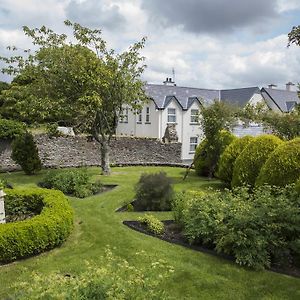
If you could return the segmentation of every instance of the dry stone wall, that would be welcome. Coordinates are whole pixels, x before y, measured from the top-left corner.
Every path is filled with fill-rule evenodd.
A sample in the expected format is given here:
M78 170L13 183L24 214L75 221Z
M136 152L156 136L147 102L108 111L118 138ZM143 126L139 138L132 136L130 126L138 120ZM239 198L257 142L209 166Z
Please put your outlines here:
M35 140L39 151L39 155L45 168L92 166L99 166L101 157L100 150L100 144L90 138L81 136L71 137L58 137L50 138L46 135L36 135ZM156 139L123 137L119 137L112 140L111 147L111 163L115 165L148 164L159 164L174 165L181 164L181 143L165 144ZM0 170L5 171L17 170L21 168L14 163L10 157L11 153L11 143L7 141L0 141Z

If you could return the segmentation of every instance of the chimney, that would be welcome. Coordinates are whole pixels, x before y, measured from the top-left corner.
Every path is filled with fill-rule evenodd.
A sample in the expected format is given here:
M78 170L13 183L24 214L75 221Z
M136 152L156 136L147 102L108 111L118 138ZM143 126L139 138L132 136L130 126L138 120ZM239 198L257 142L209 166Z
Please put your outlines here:
M289 83L286 83L286 89L287 91L291 91L291 87L296 85L291 82L287 82Z
M162 83L165 85L172 86L176 86L175 82L171 79L173 78L169 78L167 77L165 81Z
M273 89L273 87L277 87L278 86L274 84L270 84L267 86L271 89Z

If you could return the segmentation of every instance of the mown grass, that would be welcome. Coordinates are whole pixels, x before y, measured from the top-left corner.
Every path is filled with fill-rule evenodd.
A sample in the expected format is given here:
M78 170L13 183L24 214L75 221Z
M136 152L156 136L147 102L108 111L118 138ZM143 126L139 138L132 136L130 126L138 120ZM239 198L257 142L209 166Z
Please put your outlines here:
M186 189L201 190L210 187L222 187L218 181L209 181L203 178L196 177L192 172L186 181L182 181L184 170L179 168L141 167L128 167L124 168L114 168L111 176L107 177L99 176L99 168L89 168L88 171L94 179L99 178L105 183L119 185L114 190L84 199L70 198L71 203L75 211L75 228L70 237L61 247L41 255L0 267L0 298L4 299L12 291L11 286L16 282L27 281L31 272L40 272L46 276L51 272L59 272L65 274L75 274L85 269L84 261L88 260L97 263L98 257L102 255L106 246L110 246L115 254L126 259L131 263L142 268L147 268L144 262L132 254L142 250L147 252L152 261L163 259L175 268L175 272L170 279L161 283L161 287L176 299L300 299L300 279L267 271L253 271L238 266L230 261L168 243L132 230L122 224L122 220L136 220L142 213L115 213L116 209L134 198L134 186L143 172L156 172L162 170L172 177L174 182L174 187L177 191ZM21 172L1 175L16 186L30 187L35 185L41 178L46 171L42 171L38 176L26 176ZM161 219L173 218L170 212L163 212L154 214Z

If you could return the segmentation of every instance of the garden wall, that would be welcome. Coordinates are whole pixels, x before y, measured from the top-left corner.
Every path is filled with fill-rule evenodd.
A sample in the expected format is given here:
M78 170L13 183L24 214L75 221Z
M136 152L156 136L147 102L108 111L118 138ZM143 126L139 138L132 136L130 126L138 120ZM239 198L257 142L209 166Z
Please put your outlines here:
M39 150L39 154L44 167L48 168L65 167L96 166L100 166L100 146L97 142L85 137L58 137L50 138L46 135L36 135L35 140ZM111 141L111 163L116 165L131 164L181 164L181 143L165 144L155 139L143 138L119 137ZM2 171L18 170L20 167L14 163L10 157L11 153L11 143L6 141L0 141L0 167Z

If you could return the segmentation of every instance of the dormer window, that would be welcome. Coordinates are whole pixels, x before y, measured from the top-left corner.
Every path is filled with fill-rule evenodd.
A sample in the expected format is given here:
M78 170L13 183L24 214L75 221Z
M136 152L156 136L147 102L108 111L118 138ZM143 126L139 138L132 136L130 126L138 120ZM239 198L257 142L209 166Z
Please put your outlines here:
M199 110L197 109L191 109L191 117L190 122L193 124L198 124L199 122Z
M174 108L168 108L168 123L176 123L176 109Z

